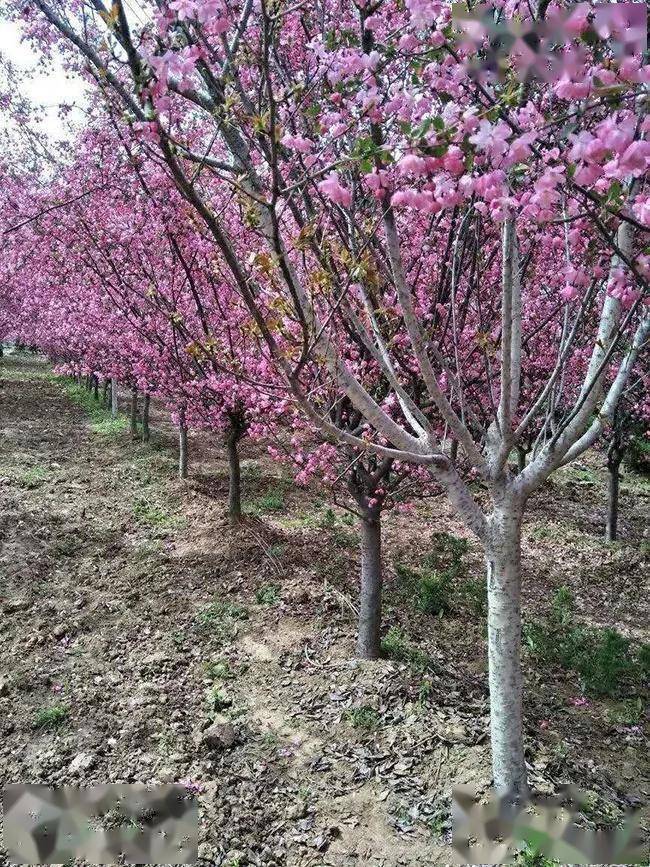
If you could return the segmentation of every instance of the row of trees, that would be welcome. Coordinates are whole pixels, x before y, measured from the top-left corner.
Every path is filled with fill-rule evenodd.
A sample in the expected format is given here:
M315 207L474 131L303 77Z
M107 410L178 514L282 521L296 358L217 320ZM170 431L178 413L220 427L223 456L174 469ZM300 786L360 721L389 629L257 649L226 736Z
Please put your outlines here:
M238 443L245 434L266 440L274 457L292 462L302 483L314 476L347 488L363 529L359 653L372 658L379 653L381 588L380 517L383 509L431 490L444 491L459 518L484 546L488 573L488 648L494 781L498 789L519 793L526 787L522 726L521 623L521 527L527 500L553 472L592 448L610 429L620 402L638 390L638 361L650 331L647 309L650 142L646 86L650 77L640 55L615 53L616 19L603 32L585 5L501 3L492 18L520 15L533 28L545 18L568 35L553 46L556 78L519 77L521 56L501 57L496 72L469 69L475 48L464 44L445 2L324 0L311 5L222 0L151 0L136 18L120 0L38 0L5 4L39 52L62 56L72 72L85 77L95 98L90 121L63 158L46 158L38 172L20 166L16 149L4 155L2 204L8 253L1 261L4 327L85 373L100 374L165 402L182 432L190 426L220 431L228 447L232 519L240 517ZM14 106L25 131L23 99Z

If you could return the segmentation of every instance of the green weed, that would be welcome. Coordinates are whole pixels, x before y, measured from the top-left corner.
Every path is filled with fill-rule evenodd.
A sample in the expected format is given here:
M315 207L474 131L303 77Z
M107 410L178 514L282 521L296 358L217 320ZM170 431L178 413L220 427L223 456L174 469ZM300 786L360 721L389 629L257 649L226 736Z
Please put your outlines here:
M270 584L256 590L255 597L257 603L263 605L275 605L280 599L280 591L277 585Z
M92 432L105 437L116 437L128 429L129 423L125 415L119 415L113 419L110 410L102 406L101 402L94 398L93 393L81 386L71 383L64 383L64 390L70 399L85 410L90 419L90 427Z
M276 488L269 491L262 496L254 500L250 505L249 510L256 514L281 511L285 509L284 491Z
M418 670L422 671L429 670L437 670L437 666L430 656L424 652L410 644L401 631L396 627L392 627L381 641L381 649L384 656L393 660L407 663Z
M206 703L209 714L214 714L227 708L232 705L232 700L216 685L209 688L206 692Z
M609 708L607 712L608 719L614 724L630 726L639 724L643 718L644 714L644 704L640 696L638 698L621 702Z
M67 718L69 711L67 707L60 705L57 705L39 710L36 714L34 722L34 727L39 728L55 729L61 726Z
M37 465L24 470L17 476L17 481L20 486L27 489L34 489L40 486L45 480L47 478L48 472L46 468L42 466Z
M380 724L380 716L376 710L368 706L361 706L363 707L353 708L346 711L343 716L344 720L350 723L353 728L361 728L369 731L376 730Z
M574 599L567 587L561 587L555 594L548 617L544 620L526 623L524 627L524 637L531 655L547 664L558 665L579 675L584 691L595 696L616 696L627 686L636 685L642 682L649 654L645 644L635 648L632 642L612 628L601 629L577 625L574 620Z
M235 674L231 670L227 661L207 661L203 663L203 669L207 677L213 680L231 680L235 678Z
M515 863L524 867L553 867L561 863L557 861L548 859L528 844L518 853L516 858Z
M143 497L135 499L133 506L133 514L139 523L154 527L160 527L169 526L173 521L172 517L167 510Z
M212 638L222 645L232 640L236 632L236 622L248 619L249 615L246 608L236 603L216 600L197 614L196 621L196 629L210 634Z

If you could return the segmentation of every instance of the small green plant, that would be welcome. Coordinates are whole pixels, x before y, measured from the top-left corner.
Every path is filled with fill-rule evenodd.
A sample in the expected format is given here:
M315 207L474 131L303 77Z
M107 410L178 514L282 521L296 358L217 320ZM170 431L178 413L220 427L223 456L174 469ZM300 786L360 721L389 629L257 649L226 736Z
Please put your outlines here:
M478 578L469 578L464 581L461 586L461 591L464 596L469 607L477 617L485 617L487 613L487 588L485 576Z
M60 705L56 705L39 710L36 714L34 722L34 726L37 728L56 729L64 723L67 718L69 711L67 707Z
M548 859L529 844L526 844L525 848L518 853L516 858L515 863L524 867L553 867L553 865L559 865L560 862Z
M417 670L422 671L431 670L435 671L438 667L429 655L409 643L402 632L396 627L391 627L386 635L381 642L381 649L384 656L393 660L407 663Z
M231 680L235 678L235 674L231 670L227 661L207 661L203 663L203 668L206 676L213 680Z
M285 505L284 492L280 489L272 489L262 496L253 501L252 506L253 511L261 513L274 512L278 512L285 509Z
M216 685L209 688L206 692L206 702L209 714L213 714L231 706L233 701Z
M168 525L170 521L170 515L165 509L143 497L136 499L133 506L133 514L140 523L154 527L158 527Z
M262 739L263 744L268 747L275 748L279 745L280 741L278 734L274 731L269 730L263 734Z
M28 489L34 489L38 487L44 482L47 477L47 469L41 466L37 465L26 469L20 474L18 481L21 487Z
M433 536L433 549L422 559L421 567L417 569L398 563L395 568L407 592L414 600L415 606L426 614L442 615L452 610L452 597L454 589L453 581L465 572L465 565L463 559L469 548L468 542L464 539L445 533L438 533Z
M434 691L433 683L429 679L425 678L421 683L418 692L418 705L423 706L429 702Z
M638 725L644 716L644 704L640 696L635 699L621 702L609 708L606 715L613 724L628 726Z
M200 624L209 627L224 620L246 620L249 616L247 609L240 604L227 601L216 600L205 608L197 615L197 619Z
M247 609L238 603L216 600L197 614L195 623L198 630L204 632L209 632L212 638L222 645L231 640L236 635L236 622L248 619L249 615Z
M96 400L91 392L81 386L67 382L63 388L70 399L85 410L90 419L90 427L92 432L105 437L117 437L128 429L129 423L125 415L119 415L114 419L110 411L102 406L101 402Z
M375 709L368 706L361 706L361 707L349 709L344 713L343 717L353 728L361 728L369 731L376 730L380 724L380 717L378 713Z
M277 585L270 584L258 589L255 594L256 602L261 605L274 605L280 600L280 591Z
M174 643L178 648L182 648L185 643L186 637L185 633L181 630L177 630L171 634L171 638Z
M643 679L646 662L646 645L641 645L635 650L631 641L612 628L602 629L579 626L574 621L574 600L569 588L560 587L554 596L547 620L526 623L524 627L524 638L531 654L545 663L559 665L578 674L584 691L595 696L614 696L620 693L626 685L640 683Z

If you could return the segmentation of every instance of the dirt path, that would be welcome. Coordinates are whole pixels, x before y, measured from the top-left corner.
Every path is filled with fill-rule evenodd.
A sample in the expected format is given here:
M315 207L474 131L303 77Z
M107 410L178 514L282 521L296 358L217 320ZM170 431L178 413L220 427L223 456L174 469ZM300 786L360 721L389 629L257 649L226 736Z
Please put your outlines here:
M0 692L0 782L85 783L185 780L200 793L202 862L219 865L422 865L450 861L448 799L451 782L489 785L488 715L479 620L472 626L451 618L432 622L409 614L413 641L432 634L424 652L405 654L403 660L363 665L351 660L353 620L350 604L356 554L352 529L335 513L290 486L253 452L244 463L244 481L251 512L242 528L233 533L223 515L225 468L207 438L195 438L193 481L182 485L174 476L175 458L165 435L146 448L125 435L98 432L41 363L18 358L6 364L0 392L0 594L2 605ZM559 781L585 781L610 799L643 798L643 776L615 777L644 752L648 739L604 730L566 703L573 687L562 682L531 698L528 733L532 774L551 791ZM389 542L402 554L412 548L412 519L396 517L388 529ZM587 745L604 732L613 740L608 752L624 751L601 779L602 757ZM404 599L389 586L387 614L397 636ZM209 741L214 721L235 739L226 746ZM554 747L568 737L577 755L560 755ZM430 508L434 528L446 515L438 502ZM552 716L551 732L538 723ZM536 584L533 603L545 594ZM533 543L528 557L540 557ZM472 548L469 562L481 562Z

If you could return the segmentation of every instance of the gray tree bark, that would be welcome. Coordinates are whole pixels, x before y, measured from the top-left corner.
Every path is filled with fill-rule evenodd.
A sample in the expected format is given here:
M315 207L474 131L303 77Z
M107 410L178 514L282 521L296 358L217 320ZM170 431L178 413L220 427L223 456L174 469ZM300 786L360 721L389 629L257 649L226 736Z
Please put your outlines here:
M488 653L491 718L491 736L494 783L496 790L518 796L526 791L526 773L524 756L522 695L523 691L521 664L521 508L509 506L496 511L490 516L486 544L488 610Z
M229 466L229 483L228 510L231 523L235 524L239 523L241 516L241 473L238 446L239 438L235 432L230 432L227 438L228 466Z
M105 379L103 384L102 401L102 406L107 409L108 403L108 396L109 380Z
M184 422L181 422L179 429L179 477L185 480L188 476L188 449L187 428Z
M380 513L360 516L361 548L361 584L360 588L357 651L359 657L365 659L376 659L380 657L381 643L380 636L382 609L381 523Z
M118 387L116 378L113 377L111 380L111 412L112 418L117 418L118 412Z
M149 416L150 406L150 397L149 393L145 393L144 395L142 417L142 441L145 443L149 442L150 438Z
M132 439L134 440L138 438L138 394L137 389L133 388L131 391L130 418L130 430Z

